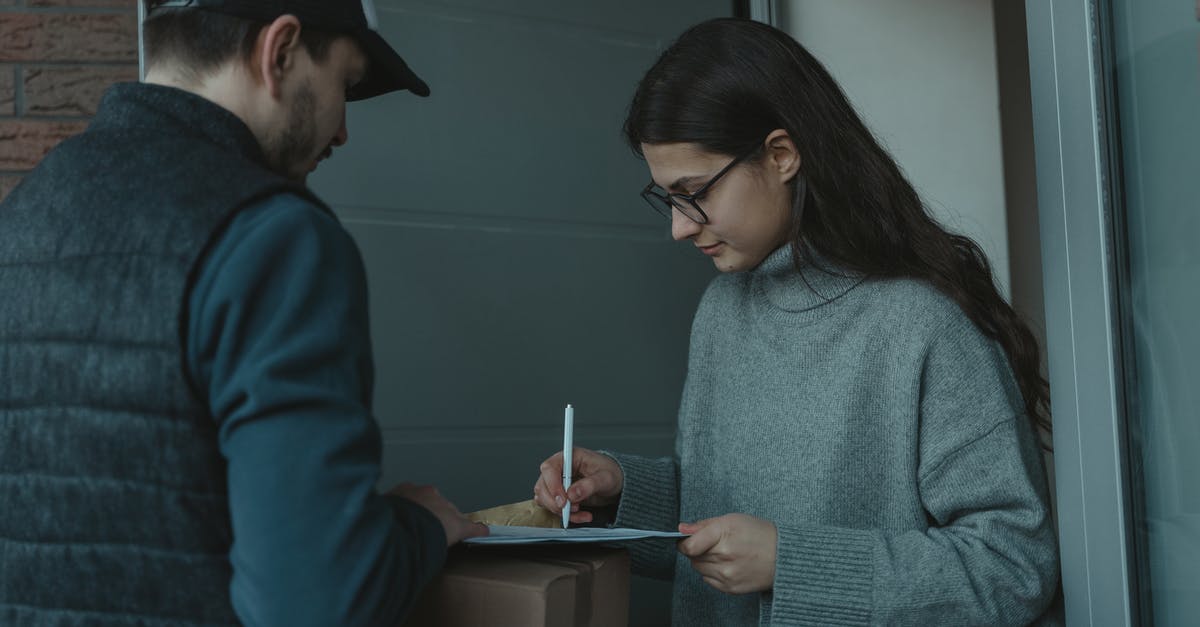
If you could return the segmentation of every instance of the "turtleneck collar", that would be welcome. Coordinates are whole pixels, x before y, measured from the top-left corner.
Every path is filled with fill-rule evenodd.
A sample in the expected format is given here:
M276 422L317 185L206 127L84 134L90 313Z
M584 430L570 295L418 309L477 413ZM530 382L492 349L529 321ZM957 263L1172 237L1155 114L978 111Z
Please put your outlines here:
M750 271L751 277L756 293L760 294L771 307L788 312L798 313L817 309L836 301L862 283L865 277L843 269L813 252L813 258L798 271L793 262L790 242L775 250L756 268Z
M258 141L244 121L227 109L201 96L178 88L154 84L130 82L114 84L105 93L90 127L97 129L174 128L177 132L202 139L237 153L254 162L265 165L265 157Z

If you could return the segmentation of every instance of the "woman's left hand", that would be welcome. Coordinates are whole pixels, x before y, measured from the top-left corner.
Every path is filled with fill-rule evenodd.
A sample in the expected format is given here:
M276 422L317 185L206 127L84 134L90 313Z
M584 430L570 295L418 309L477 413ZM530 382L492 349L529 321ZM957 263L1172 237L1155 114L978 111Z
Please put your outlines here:
M718 517L679 525L679 531L693 535L679 543L678 550L689 558L693 567L702 577L705 583L722 592L736 594L765 591L772 588L775 574L777 539L777 530L773 522L744 514L729 514Z

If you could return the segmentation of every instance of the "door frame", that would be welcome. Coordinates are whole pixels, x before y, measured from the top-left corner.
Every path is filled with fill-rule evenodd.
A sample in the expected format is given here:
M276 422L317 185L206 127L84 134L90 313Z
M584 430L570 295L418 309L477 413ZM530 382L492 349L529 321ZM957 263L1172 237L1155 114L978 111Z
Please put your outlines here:
M1106 59L1103 6L1099 0L1026 0L1026 6L1045 301L1049 379L1052 393L1053 435L1061 564L1067 623L1071 625L1133 625L1138 614L1130 501L1131 485L1125 433L1117 239L1119 175L1111 138L1115 123Z

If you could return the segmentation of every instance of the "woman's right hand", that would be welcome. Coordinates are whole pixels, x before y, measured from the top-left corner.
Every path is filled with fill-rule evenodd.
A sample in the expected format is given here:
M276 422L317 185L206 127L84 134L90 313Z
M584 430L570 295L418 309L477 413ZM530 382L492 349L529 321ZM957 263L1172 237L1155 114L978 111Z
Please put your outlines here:
M587 523L592 521L592 513L579 510L579 505L594 506L610 505L619 501L623 483L623 473L616 461L607 456L585 448L575 447L572 454L573 460L572 483L568 491L564 491L562 477L563 455L561 451L546 459L540 466L540 475L534 486L535 501L543 508L560 515L563 507L568 500L571 504L570 522L575 523Z

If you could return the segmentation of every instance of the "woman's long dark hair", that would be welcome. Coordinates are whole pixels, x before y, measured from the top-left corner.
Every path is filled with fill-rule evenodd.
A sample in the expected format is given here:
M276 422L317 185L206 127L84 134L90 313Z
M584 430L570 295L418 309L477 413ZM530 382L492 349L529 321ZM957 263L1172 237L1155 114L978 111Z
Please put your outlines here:
M954 300L981 331L1002 346L1013 369L1023 397L1026 413L1034 426L1049 430L1049 385L1040 372L1039 348L1032 332L996 289L990 265L979 246L968 237L947 232L930 216L912 185L862 122L833 78L807 50L785 33L759 22L737 19L715 19L689 28L660 58L639 83L624 128L627 143L640 155L642 143L690 142L720 154L739 155L761 143L771 131L781 128L789 133L801 157L801 174L807 182L806 198L796 197L790 239L796 265L813 261L813 252L847 269L870 276L914 278L927 281Z

